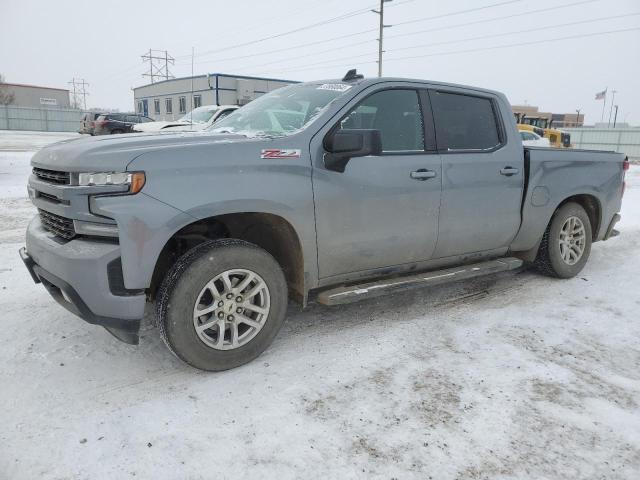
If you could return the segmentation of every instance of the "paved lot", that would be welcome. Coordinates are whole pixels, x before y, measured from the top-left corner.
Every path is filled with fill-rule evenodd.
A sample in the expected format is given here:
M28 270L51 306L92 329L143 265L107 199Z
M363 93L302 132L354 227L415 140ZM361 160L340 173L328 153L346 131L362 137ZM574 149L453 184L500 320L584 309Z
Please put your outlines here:
M640 465L640 167L631 167L622 215L622 236L594 246L590 261L579 277L566 281L553 280L525 271L333 308L313 305L302 313L292 307L286 325L271 348L256 361L241 368L217 374L199 372L182 365L166 349L148 321L138 348L119 343L102 329L85 324L54 303L41 287L33 284L17 255L26 225L34 210L24 195L31 151L47 141L35 133L31 142L20 139L22 152L16 152L16 135L0 131L0 385L0 479L32 479L369 478L472 479L541 478L637 479Z

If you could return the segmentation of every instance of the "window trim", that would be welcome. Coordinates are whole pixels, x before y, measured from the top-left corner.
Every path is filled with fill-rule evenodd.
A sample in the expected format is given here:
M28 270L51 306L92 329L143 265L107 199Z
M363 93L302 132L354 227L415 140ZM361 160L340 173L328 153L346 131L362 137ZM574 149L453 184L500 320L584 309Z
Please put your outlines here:
M180 96L178 97L179 105L179 113L182 114L186 114L186 96ZM180 107L182 107L183 104L184 106L184 110Z
M398 156L415 155L436 154L437 150L427 150L427 131L432 129L433 139L435 143L435 125L431 123L431 129L428 128L425 121L425 106L422 98L421 91L428 89L415 86L402 86L390 86L381 88L368 93L357 101L351 106L347 105L346 113L340 117L324 136L322 145L328 136L333 135L338 128L340 124L349 114L352 111L371 96L384 91L395 90L404 90L413 91L416 95L420 112L422 116L423 130L423 150L407 150L387 151L383 150L379 156ZM429 103L428 108L431 110ZM431 113L431 118L434 118Z
M161 103L159 98L154 98L154 114L159 115L161 112Z
M435 139L436 139L437 153L442 155L457 154L467 154L492 153L505 147L507 143L504 125L500 114L500 110L496 104L496 98L492 96L457 91L437 88L430 88L428 89L430 103L435 126L436 119L433 107L433 103L431 97L432 93L442 93L472 97L489 100L498 132L498 137L499 143L491 148L483 149L440 149L437 140L437 132Z
M166 97L164 98L165 102L165 113L168 114L173 114L173 97ZM169 104L170 108L166 108Z
M198 108L202 106L202 95L200 94L194 94L193 97L193 109ZM199 100L199 104L200 105L196 106L196 98L200 99Z

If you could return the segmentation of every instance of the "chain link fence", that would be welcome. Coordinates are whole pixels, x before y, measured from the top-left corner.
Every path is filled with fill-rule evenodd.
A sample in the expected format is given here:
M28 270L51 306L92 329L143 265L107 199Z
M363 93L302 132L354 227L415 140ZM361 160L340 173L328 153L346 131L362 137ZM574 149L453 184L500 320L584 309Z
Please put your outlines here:
M2 105L0 108L0 130L21 130L38 131L61 132L77 132L80 127L80 122L85 111L75 109L53 108L40 108L22 107L7 105Z

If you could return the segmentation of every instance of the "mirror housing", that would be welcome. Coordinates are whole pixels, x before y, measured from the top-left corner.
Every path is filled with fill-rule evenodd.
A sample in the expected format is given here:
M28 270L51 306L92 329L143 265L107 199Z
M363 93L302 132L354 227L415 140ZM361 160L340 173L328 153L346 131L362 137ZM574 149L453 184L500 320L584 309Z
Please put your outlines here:
M326 168L333 171L344 172L346 165L350 158L372 155L381 155L382 151L382 142L380 130L372 129L341 129L329 133L325 138L324 143L324 147L327 152L324 156L324 163Z

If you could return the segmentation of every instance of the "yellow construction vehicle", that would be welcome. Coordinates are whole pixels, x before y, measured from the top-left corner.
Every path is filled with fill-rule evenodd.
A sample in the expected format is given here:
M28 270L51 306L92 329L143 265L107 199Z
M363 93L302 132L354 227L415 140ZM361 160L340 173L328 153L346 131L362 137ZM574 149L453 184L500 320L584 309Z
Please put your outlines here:
M552 128L551 123L547 118L542 117L528 116L523 113L513 113L516 119L518 130L532 131L540 136L548 138L552 147L561 148L571 148L570 134L561 130L556 128Z

